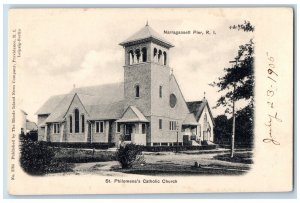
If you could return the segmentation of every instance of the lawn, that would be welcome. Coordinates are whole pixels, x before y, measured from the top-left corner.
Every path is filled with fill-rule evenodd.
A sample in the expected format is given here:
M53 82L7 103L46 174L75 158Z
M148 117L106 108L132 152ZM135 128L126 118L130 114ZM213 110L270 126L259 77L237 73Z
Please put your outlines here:
M237 158L235 161L224 160L218 159L223 156L226 157L228 153L222 153L218 155L216 153L206 154L207 153L199 154L188 154L182 153L178 154L170 152L171 153L160 153L144 154L144 159L146 160L146 164L138 164L129 169L121 169L120 167L112 169L119 172L135 174L154 175L240 175L246 173L250 169L250 165L243 161L239 162ZM236 157L245 157L243 152L236 153ZM248 158L251 153L247 153ZM197 166L195 166L195 162L197 162Z
M111 161L115 161L115 152L104 150L81 149L67 148L53 148L55 155L48 169L48 173L73 173L76 166L85 163L94 163Z
M83 174L95 174L105 176L127 176L130 174L138 174L155 176L160 175L178 176L199 175L240 175L245 173L250 170L252 153L249 151L235 152L235 159L229 159L229 152L225 151L206 153L196 153L192 154L188 152L175 153L173 152L143 152L145 163L140 163L134 164L132 168L128 169L122 169L119 163L115 159L115 152L104 150L96 150L70 149L62 148L56 150L55 159L56 169L51 172L53 175L59 173L62 175L69 174L74 174L78 175ZM197 166L195 166L195 162L197 162Z

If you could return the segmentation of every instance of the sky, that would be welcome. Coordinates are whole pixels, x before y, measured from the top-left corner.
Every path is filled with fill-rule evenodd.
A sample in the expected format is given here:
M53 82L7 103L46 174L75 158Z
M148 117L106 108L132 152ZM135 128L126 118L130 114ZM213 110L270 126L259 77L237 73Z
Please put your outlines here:
M217 100L221 95L216 88L208 85L224 74L223 69L232 65L228 63L236 56L239 45L245 44L253 37L253 33L248 33L229 29L230 25L244 23L243 14L238 15L225 9L201 10L169 9L165 10L157 9L128 9L118 10L110 9L104 10L98 9L74 9L64 10L60 9L38 10L29 10L18 13L11 20L17 28L21 28L22 55L18 62L17 69L17 106L27 112L29 120L36 121L37 117L35 113L51 95L68 93L74 86L78 87L111 83L123 81L124 50L120 43L142 28L148 22L151 27L176 47L170 49L169 57L170 65L183 93L186 101L201 100L205 95L211 107L215 106ZM216 35L201 35L197 34L181 35L164 34L164 30L174 31L183 30L215 31ZM224 108L211 109L214 116L224 113Z

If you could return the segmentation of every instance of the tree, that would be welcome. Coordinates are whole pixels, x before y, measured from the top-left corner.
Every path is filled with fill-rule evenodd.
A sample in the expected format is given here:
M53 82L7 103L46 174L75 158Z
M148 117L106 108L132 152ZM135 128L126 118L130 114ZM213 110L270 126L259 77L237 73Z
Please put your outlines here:
M227 117L226 115L219 115L214 119L215 123L214 131L215 139L215 143L223 145L228 145L230 140L231 135L232 123Z
M245 108L253 109L254 105L254 66L254 44L252 39L247 43L240 46L236 57L234 61L229 61L235 63L232 67L224 68L225 73L223 77L219 77L217 82L213 82L211 85L219 88L218 92L225 92L217 101L215 108L222 106L226 106L225 114L227 113L231 114L233 119L232 132L232 142L231 157L233 157L234 151L234 143L235 131L236 127L235 124L235 120L236 116L245 111L241 110L236 112L236 108L235 103L240 100L244 100L248 102ZM253 123L253 118L249 117L252 121ZM250 115L253 117L253 113Z

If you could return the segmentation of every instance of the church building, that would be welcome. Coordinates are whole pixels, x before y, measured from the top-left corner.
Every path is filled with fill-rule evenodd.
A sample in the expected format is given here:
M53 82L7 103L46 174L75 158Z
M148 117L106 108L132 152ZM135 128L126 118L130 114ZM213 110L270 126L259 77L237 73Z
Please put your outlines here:
M147 24L139 31L120 44L124 49L125 53L124 76L124 82L77 88L73 88L69 93L50 97L40 108L37 112L38 120L38 137L39 141L59 142L114 143L117 147L121 141L142 145L157 146L192 145L208 145L214 142L214 136L213 132L214 122L210 108L205 97L198 101L186 102L174 75L169 66L169 50L175 46L162 37Z

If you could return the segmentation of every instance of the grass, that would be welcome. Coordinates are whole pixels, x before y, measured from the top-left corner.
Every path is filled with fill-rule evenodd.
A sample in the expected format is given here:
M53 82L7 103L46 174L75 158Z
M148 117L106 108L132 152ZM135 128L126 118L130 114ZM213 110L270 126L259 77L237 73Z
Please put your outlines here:
M195 167L187 165L183 165L170 163L166 163L162 164L148 164L137 166L132 167L134 168L126 169L115 169L115 171L132 174L154 175L168 175L170 176L175 175L179 176L198 175L239 175L243 174L248 171L246 170L248 169L234 167L230 168L222 166L216 165L205 166L199 167Z
M115 152L108 151L92 150L75 149L71 148L57 148L55 151L55 158L53 158L59 162L72 163L80 163L95 162L99 162L112 161L116 160L115 153Z
M163 153L159 152L151 153L143 153L146 163L142 164L134 164L132 168L126 169L122 169L116 159L116 152L99 150L89 150L65 148L54 148L55 152L55 156L53 162L49 170L49 173L69 172L74 173L109 173L109 171L113 174L117 172L128 174L159 175L174 175L178 176L201 175L240 175L245 173L250 169L252 161L252 152L236 152L234 158L230 158L230 154L226 152L221 154L211 153L213 154L189 154ZM111 165L111 169L103 169L102 167ZM199 167L194 166L195 162L199 163ZM89 162L102 162L100 163L87 163ZM107 161L115 161L113 163ZM103 170L109 170L104 172Z
M253 156L252 152L246 152L242 153L235 153L233 157L234 158L231 158L230 153L222 154L223 155L218 155L214 156L215 159L229 162L238 163L249 164L253 164L252 156Z
M73 172L76 163L100 162L102 162L116 160L115 155L115 153L110 151L88 150L69 148L54 148L54 147L52 148L55 153L55 155L49 167L48 168L47 173L60 173ZM93 169L95 169L100 166L98 165Z
M209 155L203 154L170 154L162 156L157 156L154 154L145 156L146 164L140 165L135 165L131 168L127 169L114 168L113 171L121 172L131 174L156 175L177 175L181 176L196 175L241 175L245 173L250 170L250 165L245 163L250 163L249 159L251 160L252 153L244 152L237 152L234 160L228 160L224 159L230 154L225 154L217 155L213 154ZM196 161L200 166L195 168L194 164Z

